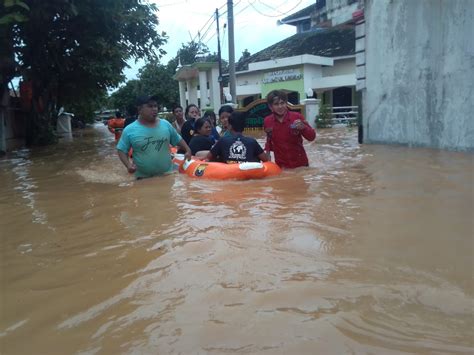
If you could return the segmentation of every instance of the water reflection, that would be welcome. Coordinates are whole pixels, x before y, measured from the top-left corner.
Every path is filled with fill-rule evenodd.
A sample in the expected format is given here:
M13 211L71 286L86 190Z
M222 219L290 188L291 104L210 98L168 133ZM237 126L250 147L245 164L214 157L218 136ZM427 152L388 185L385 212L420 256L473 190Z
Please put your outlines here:
M472 220L473 155L399 147L358 146L356 133L341 129L320 132L318 142L306 145L312 167L286 172L275 178L256 181L205 182L179 175L136 181L125 172L115 155L113 137L100 125L71 143L34 152L17 152L0 161L0 207L2 231L2 275L4 307L0 321L1 352L8 354L43 353L148 353L295 353L469 353L473 351ZM40 210L46 223L35 223L32 210Z

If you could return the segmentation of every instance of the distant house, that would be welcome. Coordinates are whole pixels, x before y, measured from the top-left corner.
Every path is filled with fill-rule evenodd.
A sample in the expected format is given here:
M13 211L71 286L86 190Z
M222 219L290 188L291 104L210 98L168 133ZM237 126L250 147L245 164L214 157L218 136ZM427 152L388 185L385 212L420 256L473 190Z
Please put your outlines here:
M312 15L317 9L321 7L321 2L316 2L316 3L305 8L291 15L284 18L284 19L277 21L281 24L294 25L297 29L297 33L300 33L310 31L312 27Z
M318 29L298 33L240 61L236 65L236 89L238 101L244 106L255 99L265 97L267 93L274 89L286 89L289 93L290 101L295 104L306 98L308 92L313 92L315 97L322 99L323 103L336 106L352 106L355 87L355 53L354 30L350 28Z
M309 97L321 99L322 103L332 106L353 106L355 101L356 70L355 59L355 37L354 26L346 26L335 28L324 28L312 26L312 14L320 8L322 3L318 2L281 20L280 23L297 26L297 34L277 43L243 59L236 63L236 96L233 101L241 106L245 106L255 100L265 97L271 90L282 89L288 92L290 102L296 104ZM179 83L181 106L191 103L198 103L202 110L210 107L217 111L220 104L217 63L196 63L178 68L175 78ZM224 88L224 98L228 92L228 88Z

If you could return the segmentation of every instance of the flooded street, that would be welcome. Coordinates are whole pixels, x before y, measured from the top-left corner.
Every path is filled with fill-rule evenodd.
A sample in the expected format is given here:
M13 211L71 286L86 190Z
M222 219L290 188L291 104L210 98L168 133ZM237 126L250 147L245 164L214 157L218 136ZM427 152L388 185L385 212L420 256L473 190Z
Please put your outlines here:
M357 132L344 128L320 131L316 142L306 144L311 167L285 172L278 177L256 181L198 181L179 174L134 182L116 157L113 137L102 124L80 132L73 142L34 150L20 150L0 159L1 296L0 354L350 354L449 353L471 354L474 350L473 269L474 154L427 149L357 144Z

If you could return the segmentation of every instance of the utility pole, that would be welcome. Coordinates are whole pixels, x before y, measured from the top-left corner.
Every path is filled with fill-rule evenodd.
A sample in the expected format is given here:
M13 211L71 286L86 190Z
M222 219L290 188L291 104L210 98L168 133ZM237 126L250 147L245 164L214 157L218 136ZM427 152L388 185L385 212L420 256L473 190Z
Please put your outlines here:
M220 102L222 105L223 101L223 95L222 74L222 59L221 55L220 38L219 17L219 15L218 8L216 8L215 12L217 27L217 31L218 51L218 62L219 76L218 75L219 88Z
M228 0L227 4L228 18L228 31L229 53L229 84L230 94L232 97L232 102L237 104L236 89L235 64L235 59L234 36L234 27L233 4L233 0Z

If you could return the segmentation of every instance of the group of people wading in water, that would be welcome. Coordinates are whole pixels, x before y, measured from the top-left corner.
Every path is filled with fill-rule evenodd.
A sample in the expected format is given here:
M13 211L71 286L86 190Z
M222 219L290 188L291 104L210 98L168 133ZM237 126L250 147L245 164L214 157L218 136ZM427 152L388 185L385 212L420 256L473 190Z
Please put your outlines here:
M183 114L183 108L179 105L172 110L176 120L172 123L158 117L158 99L154 96L142 96L137 99L138 118L124 128L117 146L119 158L130 173L134 173L137 179L167 174L174 170L169 149L169 145L179 147L178 153L183 153L186 160L190 160L192 156L202 160L232 163L270 161L270 152L273 151L276 164L282 168L293 168L308 166L308 159L303 144L303 138L312 142L317 134L300 113L289 111L287 94L283 91L275 90L266 95L271 114L264 118L264 129L266 133L266 141L264 150L254 138L243 135L246 122L244 114L233 110L232 106L225 105L220 108L218 114L221 127L217 126L215 113L206 112L201 119L199 107L193 104L188 105ZM133 148L133 162L127 153Z

